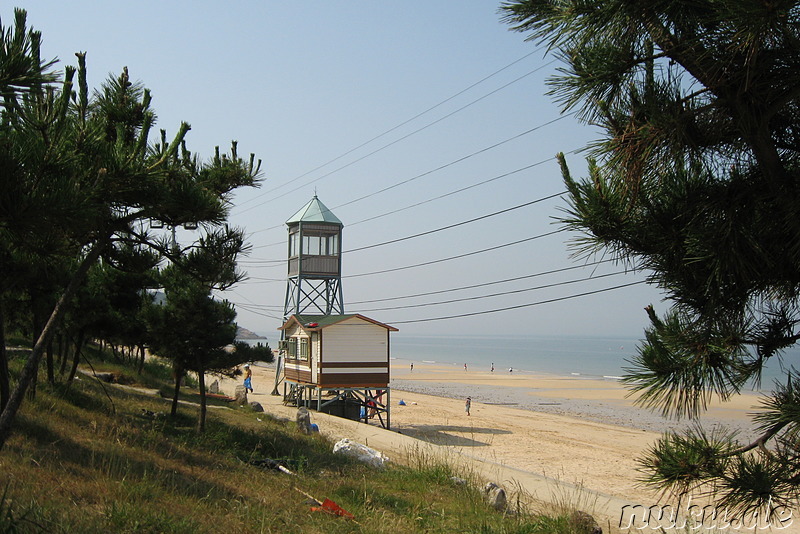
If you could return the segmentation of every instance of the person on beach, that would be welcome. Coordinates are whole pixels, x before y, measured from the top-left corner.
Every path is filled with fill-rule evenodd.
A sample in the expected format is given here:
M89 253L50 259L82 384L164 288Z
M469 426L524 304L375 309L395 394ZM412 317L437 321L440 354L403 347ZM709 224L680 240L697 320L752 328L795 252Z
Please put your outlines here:
M410 365L410 372L413 372L414 365L413 362Z
M492 361L491 367L491 371L493 374L494 370L494 364Z
M244 385L247 391L251 393L254 392L251 381L252 375L252 371L249 364L245 364L244 367L245 376L244 381Z
M467 397L465 403L465 410L467 415L470 416L471 402L471 397Z
M511 367L509 367L509 373L513 373L513 368Z
M467 371L467 363L464 363L464 369L466 373Z

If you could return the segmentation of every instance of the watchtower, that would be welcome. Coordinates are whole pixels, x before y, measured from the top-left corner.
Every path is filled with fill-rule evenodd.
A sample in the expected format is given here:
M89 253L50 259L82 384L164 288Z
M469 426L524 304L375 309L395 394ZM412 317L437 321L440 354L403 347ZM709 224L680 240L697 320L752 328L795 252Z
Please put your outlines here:
M284 313L284 320L293 315L321 315L344 314L344 305L341 282L341 237L343 224L315 195L310 201L286 222L289 234L288 245L288 271Z
M341 238L343 223L315 196L286 222L289 231L287 284L278 363L273 394L278 395L279 382L284 382L284 402L364 421L375 418L386 428L390 426L389 389L390 357L389 333L398 329L358 314L345 315L341 281Z

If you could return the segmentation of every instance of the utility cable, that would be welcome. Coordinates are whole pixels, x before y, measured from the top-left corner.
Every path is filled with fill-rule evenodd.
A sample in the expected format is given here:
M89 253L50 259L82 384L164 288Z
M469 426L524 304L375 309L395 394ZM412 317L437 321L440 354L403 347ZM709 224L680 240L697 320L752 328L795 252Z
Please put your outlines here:
M427 292L408 295L352 302L348 305L355 305L414 298L458 291L483 287L547 275L565 272L571 270L584 268L614 261L615 260L602 260L600 261L541 272L489 282Z
M413 268L435 264L492 251L502 248L519 244L549 236L565 231L564 229L560 229L554 231L503 244L488 248L453 256L421 263L400 267L378 271L369 272L352 275L343 276L340 278L350 278L359 277L398 271Z
M413 308L417 308L437 305L450 304L460 302L472 301L533 291L593 280L597 280L603 278L622 274L626 274L626 271L618 271L616 272L566 281L557 282L533 287L494 293L470 297L466 297L435 302L404 305L392 307L374 308L360 310L365 312L384 311Z
M574 114L568 113L515 135L439 166L381 189L329 209L331 212L342 207L364 200L427 176L483 153L538 130ZM437 197L428 201L415 204L408 207L399 209L388 213L394 213L441 198L492 182L552 161L556 157L552 157L493 177L474 184ZM274 226L251 232L250 236L263 232L279 228L283 225ZM252 248L263 248L276 245L280 243L273 243ZM583 149L574 149L565 153L570 154L576 153ZM358 221L347 225L352 226L366 221ZM371 220L385 215L380 215L367 220Z
M553 274L561 273L577 269L582 269L588 267L595 267L601 264L615 261L613 260L601 260L599 261L536 273L489 282L439 290L415 294L352 302L347 306L352 306L356 305L399 300L440 294L495 285ZM251 304L241 306L255 307L259 309L279 309L279 306L269 306L256 304L247 299ZM569 280L550 284L546 287L553 287L570 284L580 280ZM582 280L596 279L606 275L600 275L583 278ZM476 298L483 298L483 296L473 297ZM280 281L276 279L270 279L268 280ZM438 302L427 304L439 304ZM625 272L629 271L620 271L620 273Z
M242 205L252 202L264 195L279 189L298 179L302 178L339 160L353 152L377 140L439 107L452 100L514 65L522 61L542 49L537 47L535 50L512 62L474 83L462 90L408 119L393 127L334 158L326 162L283 184L261 194L242 203Z
M561 196L565 193L563 191L558 193L543 197L492 213L431 230L395 239L344 251L341 253L349 253L356 252L378 247L424 236L465 225L499 215Z
M327 177L353 165L406 139L439 123L490 96L556 62L556 59L545 64L486 94L459 108L407 134L376 149L346 164L336 168L312 180L306 182L286 192L268 199L268 200L235 213L238 215L259 207L267 203L281 198L297 190L317 182ZM272 191L267 191L258 196L260 197Z
M427 322L459 318L497 313L551 303L583 297L624 288L645 283L647 282L643 280L592 291L525 304L476 312L445 316L422 319L399 321L386 321L386 323L391 325Z

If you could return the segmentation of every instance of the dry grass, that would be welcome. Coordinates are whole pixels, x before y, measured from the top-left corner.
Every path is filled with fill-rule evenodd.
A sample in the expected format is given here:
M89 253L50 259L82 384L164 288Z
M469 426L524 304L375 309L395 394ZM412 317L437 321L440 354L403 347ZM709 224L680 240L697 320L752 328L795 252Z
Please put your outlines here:
M478 482L470 473L459 473L451 462L417 451L412 467L394 466L378 472L332 452L332 444L318 435L306 436L297 432L293 423L280 422L248 408L209 409L206 433L198 434L194 431L198 407L182 404L177 418L168 418L169 402L151 393L107 384L84 378L68 388L39 383L35 400L25 401L13 433L0 454L0 532L112 532L117 533L294 532L335 534L349 532L391 533L444 532L498 533L575 532L566 519L524 514L500 514L483 504ZM311 510L306 495L331 499L355 515L354 521ZM267 458L283 460L297 476L258 467L250 462ZM454 475L469 481L465 486L453 483Z

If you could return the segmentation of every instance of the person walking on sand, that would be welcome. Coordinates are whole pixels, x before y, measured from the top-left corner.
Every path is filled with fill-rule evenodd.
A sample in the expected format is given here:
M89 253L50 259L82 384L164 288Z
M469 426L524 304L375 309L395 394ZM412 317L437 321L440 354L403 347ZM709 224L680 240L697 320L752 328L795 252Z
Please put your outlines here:
M252 371L249 364L245 364L244 367L245 376L244 381L244 385L247 391L251 393L254 392L251 381L252 377Z
M410 372L413 372L414 365L413 362L410 365Z
M491 367L491 371L493 374L494 370L494 364L492 361Z
M465 403L465 409L467 416L470 416L471 402L471 397L467 397Z
M464 363L464 369L466 373L467 371L467 363Z

